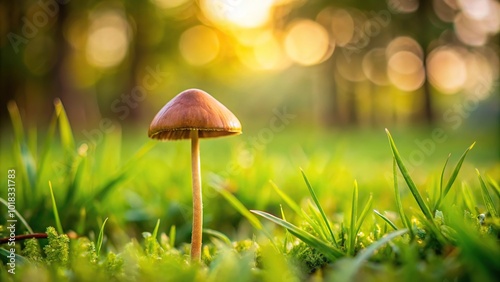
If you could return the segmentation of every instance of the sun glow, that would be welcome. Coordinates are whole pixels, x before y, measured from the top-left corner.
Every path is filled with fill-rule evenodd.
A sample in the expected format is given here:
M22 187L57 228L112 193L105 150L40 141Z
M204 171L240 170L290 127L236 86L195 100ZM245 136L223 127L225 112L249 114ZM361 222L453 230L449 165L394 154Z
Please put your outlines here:
M346 45L352 36L352 30L343 31L353 20L345 10L325 10L316 20L307 18L296 19L285 25L283 11L295 0L261 0L257 1L245 0L198 0L201 12L200 20L204 25L219 30L221 43L231 47L223 50L221 56L233 53L245 65L252 69L265 70L281 70L293 64L308 66L320 64L332 56L338 41ZM344 19L349 22L344 25L340 24Z
M268 23L271 17L271 11L275 1L273 0L261 0L257 1L245 0L201 0L200 5L205 16L211 21L225 27L235 26L241 28L253 28L260 27Z

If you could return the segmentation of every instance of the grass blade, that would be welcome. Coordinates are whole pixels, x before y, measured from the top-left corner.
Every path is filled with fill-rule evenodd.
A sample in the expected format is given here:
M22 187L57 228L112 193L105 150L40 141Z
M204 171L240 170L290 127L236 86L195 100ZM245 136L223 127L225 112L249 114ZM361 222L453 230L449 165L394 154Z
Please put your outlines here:
M330 224L322 207L321 206L317 197L305 174L303 170L301 168L301 172L307 187L319 211L320 212L323 219L324 223L328 229L329 232L331 237L331 241L338 247L335 237L331 228Z
M422 214L417 213L414 215L417 219L417 220L421 222L424 226L428 228L430 234L430 232L432 232L436 238L436 240L440 242L443 245L449 244L451 242L447 239L446 239L441 231L440 227L439 227L433 222L428 221Z
M159 229L160 223L160 219L158 219L154 229L152 235L153 238L157 239Z
M26 229L30 234L34 233L32 229L29 224L28 224L26 220L17 210L18 209L14 209L13 211L16 215L18 219L22 222ZM0 202L8 208L9 204L6 200L0 197Z
M373 199L373 195L371 192L369 198L362 211L356 224L356 234L358 233L361 227L361 226L369 212L369 211L371 208L372 203Z
M137 151L120 169L113 177L103 184L100 188L96 189L97 191L93 196L89 197L87 201L85 201L84 205L89 205L94 199L99 201L106 197L114 188L116 188L119 183L123 181L129 177L128 173L130 168L135 164L148 152L155 146L157 142L156 143L152 142L148 142ZM93 208L93 206L88 207L89 210Z
M288 239L290 235L288 230L284 231L286 232L284 238L282 253L285 254L287 253ZM287 221L284 213L282 205L280 203L280 206L281 216L284 221Z
M262 225L257 217L250 212L237 198L222 187L217 187L213 186L215 190L225 198L237 211L247 219L254 228L258 230L262 230L263 229Z
M26 142L27 147L30 154L32 158L33 166L35 169L35 177L38 173L36 161L38 157L38 136L37 129L34 125L33 127L28 128ZM36 180L35 178L35 182L38 178L38 176Z
M24 142L20 144L21 151L21 155L22 163L24 167L27 174L27 177L31 192L34 193L36 192L36 188L37 174L36 165L32 154L29 149L29 148L25 142Z
M383 238L375 242L369 246L359 254L356 258L357 263L360 264L364 261L368 260L369 257L372 256L375 251L383 245L387 243L391 240L399 236L401 236L408 232L407 228L402 230L394 231L385 235Z
M302 210L298 204L293 200L285 193L279 188L277 186L274 182L270 181L271 186L274 190L281 198L296 214L300 215L302 212Z
M464 203L465 207L467 208L469 212L473 213L475 210L475 205L474 203L476 202L467 184L463 183L462 184L462 196Z
M314 220L306 214L294 200L293 200L285 193L279 188L277 186L274 182L270 181L271 186L274 190L297 215L302 216L303 219L310 225L314 228L315 224ZM337 245L336 241L335 244Z
M95 201L100 201L104 198L121 182L126 179L127 175L125 172L121 172L113 178L108 181L101 186L101 187L96 190L98 191L94 193L94 195L87 197L87 199L83 201L83 202L82 206L86 207L87 211L89 211L93 210L96 206L92 204Z
M311 226L314 230L320 237L323 240L328 241L326 242L331 241L331 236L329 233L327 228L323 222L323 220L319 211L316 207L312 202L309 202L309 212L312 222Z
M122 140L122 131L121 127L118 123L113 125L112 130L107 131L103 138L103 141L99 143L91 143L95 148L99 147L100 148L99 152L96 152L96 158L99 159L99 169L112 169L114 170L120 167L121 162Z
M428 206L421 196L408 171L404 165L401 157L398 151L394 141L388 129L386 131L390 144L393 155L400 170L412 194L424 215L430 222L433 222L433 217L431 212Z
M169 232L169 244L171 249L175 248L176 231L176 226L174 225L172 225Z
M350 225L349 234L348 246L347 247L348 255L353 256L354 254L355 243L357 236L356 230L357 216L357 212L358 192L358 188L357 181L354 181L354 187L352 200Z
M49 185L52 202L52 205L54 217L56 225L57 231L60 234L64 234L60 219L59 214L57 209L57 205L55 199L52 186L51 181L49 181Z
M354 276L358 273L360 269L363 265L376 251L376 250L380 248L387 243L395 238L403 235L409 231L406 229L401 229L403 230L394 231L386 235L382 238L370 245L362 251L360 253L354 260L352 265L351 265L346 269L344 270L343 277L346 277L341 281L354 281Z
M11 252L3 248L0 248L0 261L2 261L5 265L10 262L12 254ZM14 253L14 261L16 262L16 266L19 265L21 265L29 263L30 261L24 257ZM1 273L4 275L7 275L3 273ZM6 269L5 272L7 271Z
M54 112L48 127L43 145L41 150L39 159L38 160L38 177L37 182L38 184L41 179L41 175L45 166L46 161L48 156L51 149L50 149L52 145L58 118L57 119L57 114Z
M14 132L15 138L17 143L20 144L24 141L24 128L19 110L15 101L14 102L13 100L8 102L7 106L8 110L11 120Z
M156 142L152 140L151 140L141 147L139 149L130 159L126 161L126 163L122 166L121 170L125 171L137 164L142 157L156 146L159 142Z
M287 229L290 233L310 246L313 247L323 254L331 260L344 256L342 252L334 246L330 245L307 232L288 222L268 213L261 211L251 210L251 212L258 215Z
M376 214L380 217L390 226L395 230L399 230L398 229L394 223L389 219L378 211L377 210L373 210L375 214Z
M108 219L109 218L106 218L101 226L98 237L97 241L96 248L97 257L99 257L102 246L104 234L104 228L106 223ZM158 222L157 226L159 224L159 220Z
M433 209L434 211L438 209L442 200L443 196L443 190L444 176L447 165L451 156L451 153L450 153L447 158L441 172L439 186L439 193L438 198L435 203L434 209Z
M66 208L73 204L74 197L76 195L85 172L87 158L86 151L86 146L84 149L85 151L82 150L83 144L79 150L79 157L75 158L74 161L76 165L76 170L71 177L71 181L67 189L67 193L62 206Z
M463 229L456 229L458 233L458 247L460 248L462 256L467 259L468 265L473 269L475 273L482 273L483 275L477 277L488 277L483 274L489 274L491 281L497 281L500 273L500 260L498 259L500 256L500 250L498 246L498 239L488 236L481 236L474 230L467 228ZM482 279L486 281L488 279Z
M26 142L22 120L19 110L15 101L8 101L7 107L11 120L15 138L15 147L20 153L15 155L17 159L19 165L23 170L22 177L24 181L27 188L22 190L22 199L27 202L27 205L31 205L32 195L37 192L35 188L36 182L36 167L34 163L33 158Z
M394 157L393 158L393 171L394 185L396 201L397 208L402 222L405 228L407 228L410 232L410 234L413 238L413 232L411 228L411 224L409 220L404 211L403 205L401 199L398 182L397 167L396 161Z
M496 218L499 216L492 198L488 191L487 187L485 183L480 174L479 170L476 169L481 186L482 197L488 211L492 217Z
M488 176L488 181L493 190L497 197L498 198L500 199L500 188L498 184L493 178L489 177Z
M54 101L55 110L58 117L59 123L59 127L61 142L64 149L69 153L73 153L75 150L75 143L71 127L63 105L60 99L56 98Z
M227 245L230 246L232 245L231 241L226 235L221 232L215 230L209 229L203 229L203 233L210 235L218 239L223 242Z
M286 219L283 209L282 205L280 203L280 210L282 218L282 219L286 221Z
M444 193L442 197L444 198L448 193L456 179L463 163L468 153L474 146L476 142L475 142L470 146L468 147L462 155L457 164L444 190Z

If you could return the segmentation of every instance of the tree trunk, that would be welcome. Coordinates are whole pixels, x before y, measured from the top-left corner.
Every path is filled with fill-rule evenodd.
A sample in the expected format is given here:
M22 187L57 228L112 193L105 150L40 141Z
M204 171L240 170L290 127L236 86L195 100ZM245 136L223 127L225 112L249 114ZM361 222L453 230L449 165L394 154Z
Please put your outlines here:
M433 8L430 1L426 1L422 0L420 3L417 13L417 17L420 22L420 29L417 35L417 39L421 45L423 52L423 65L426 76L424 83L422 87L423 93L423 107L422 111L421 118L426 124L430 125L434 123L434 116L432 98L431 92L431 88L428 78L427 80L426 62L428 50L427 51L430 41L429 39L430 35L426 31L432 28L432 23L429 19L429 16L432 12Z

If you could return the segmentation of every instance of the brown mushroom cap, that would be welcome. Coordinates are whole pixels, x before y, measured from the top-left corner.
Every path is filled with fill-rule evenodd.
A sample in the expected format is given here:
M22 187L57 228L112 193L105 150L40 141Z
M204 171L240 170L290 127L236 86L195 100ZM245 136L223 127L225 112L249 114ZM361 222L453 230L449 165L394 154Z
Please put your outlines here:
M198 130L199 138L208 138L232 135L236 135L241 133L241 125L236 116L217 100L204 91L197 89L189 89L180 93L165 105L158 113L150 124L148 135L151 139L168 140L189 139L192 130Z

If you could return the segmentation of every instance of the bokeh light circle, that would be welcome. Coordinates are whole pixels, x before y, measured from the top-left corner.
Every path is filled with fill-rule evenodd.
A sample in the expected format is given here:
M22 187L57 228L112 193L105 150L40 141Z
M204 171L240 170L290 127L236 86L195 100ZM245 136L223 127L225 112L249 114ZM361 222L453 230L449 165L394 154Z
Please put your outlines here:
M340 9L335 11L334 10L331 20L331 31L334 39L337 45L342 46L346 46L351 40L353 36L354 32L354 21L352 17L347 10Z
M499 72L499 61L498 54L490 48L482 48L468 53L465 59L467 70L467 80L464 85L464 93L469 96L474 96L480 99L485 99L491 95L492 91L495 87L495 82L498 78Z
M481 23L471 18L468 18L464 13L460 12L456 16L454 20L454 25L455 33L460 41L466 44L473 46L480 46L484 45L487 41L488 37L487 33L482 28Z
M266 32L261 35L258 39L254 47L253 46L254 56L257 64L260 69L270 70L277 69L283 69L289 65L289 59L285 56L283 51L279 40L270 32Z
M129 35L128 37L129 27L128 23L120 11L108 10L110 11L102 11L97 13L92 20L87 39L86 46L86 58L89 63L97 67L108 68L118 65L125 57L128 51Z
M362 60L363 58L361 53L344 53L336 57L336 69L339 74L343 78L348 81L355 82L360 82L366 80L365 74L361 68L362 64Z
M467 68L466 63L463 58L465 57L454 49L446 47L441 47L432 51L427 58L427 67L428 77L431 84L445 94L451 94L455 93L461 89L466 81L467 77Z
M385 49L381 48L375 48L366 53L363 58L362 63L362 68L363 72L368 79L374 83L381 86L386 85L389 83L387 75L387 60L385 56Z
M400 89L404 91L412 91L416 90L422 86L425 80L425 72L423 68L423 63L421 58L414 53L409 51L399 51L391 56L388 61L388 75L389 79L393 85Z
M396 13L411 13L416 11L419 7L420 1L418 0L387 0L389 9L395 12Z
M178 7L185 4L191 0L151 0L154 4L163 9L169 9Z
M422 48L416 40L410 37L406 36L401 36L394 38L388 45L386 49L386 54L388 58L400 51L408 51L413 53L421 59L423 58L423 52Z
M303 19L295 21L291 24L285 36L284 44L287 55L296 63L307 66L317 64L323 61L328 53L330 48L330 42L328 33L324 27L312 20Z
M197 66L205 65L212 61L218 56L220 49L220 42L218 36L214 30L202 25L198 25L186 30L181 36L179 42L179 48L182 56L189 64Z

